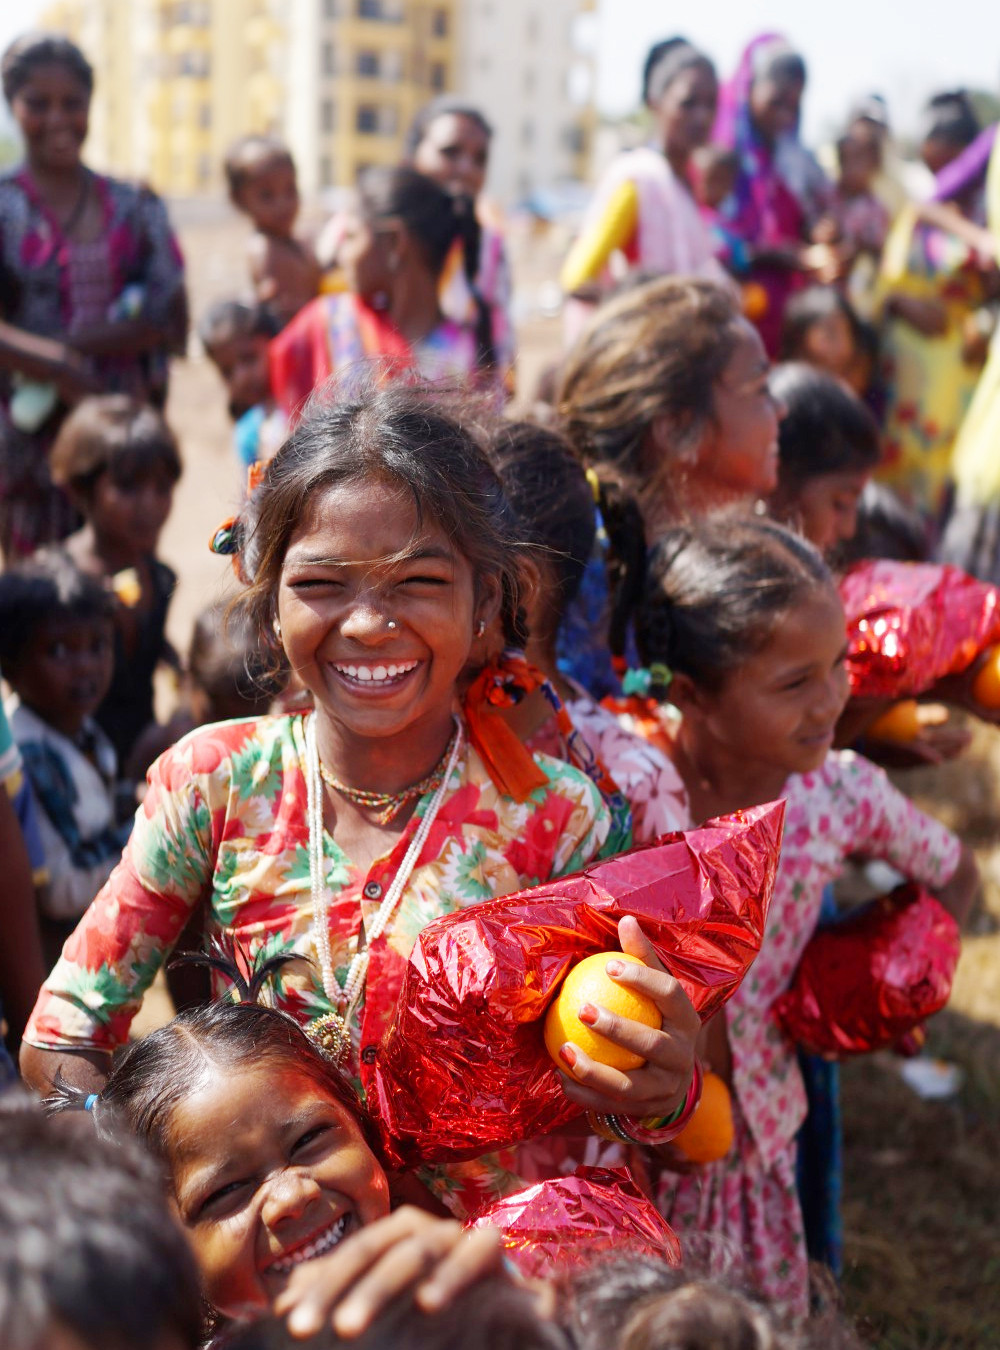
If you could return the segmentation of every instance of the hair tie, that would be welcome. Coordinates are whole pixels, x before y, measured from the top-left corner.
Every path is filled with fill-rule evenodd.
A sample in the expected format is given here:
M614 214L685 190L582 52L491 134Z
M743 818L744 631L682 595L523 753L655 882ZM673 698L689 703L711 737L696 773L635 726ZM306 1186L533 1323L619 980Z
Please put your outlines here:
M234 556L239 554L242 546L244 532L242 522L239 517L230 517L219 525L210 537L209 544L210 551L223 556Z
M672 671L663 663L653 663L648 667L632 668L626 671L622 680L622 692L627 697L635 695L641 697L648 697L654 688L668 689L673 679Z
M99 1099L99 1094L95 1093L91 1093L86 1098L84 1104L84 1111L93 1112L95 1106Z

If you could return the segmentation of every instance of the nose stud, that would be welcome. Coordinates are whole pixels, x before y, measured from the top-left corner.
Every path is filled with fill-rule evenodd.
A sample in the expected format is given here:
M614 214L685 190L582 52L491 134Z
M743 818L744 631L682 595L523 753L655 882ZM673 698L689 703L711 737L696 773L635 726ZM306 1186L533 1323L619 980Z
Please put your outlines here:
M399 627L396 621L390 619L387 623L387 628L390 630L395 630Z

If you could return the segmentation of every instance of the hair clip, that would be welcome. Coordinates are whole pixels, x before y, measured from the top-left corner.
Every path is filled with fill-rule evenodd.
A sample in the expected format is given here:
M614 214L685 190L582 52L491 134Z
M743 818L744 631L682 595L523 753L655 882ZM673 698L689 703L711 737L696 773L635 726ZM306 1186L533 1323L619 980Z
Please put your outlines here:
M593 496L595 512L596 534L597 541L603 548L608 542L608 537L601 506L601 498L602 492L601 483L598 475L593 467L587 467L584 472Z
M95 1093L90 1093L86 1098L83 1105L83 1109L88 1112L92 1112L99 1100L99 1094Z
M631 668L626 671L622 679L622 688L624 696L648 697L654 688L667 689L673 680L672 672L664 663L653 663L649 667Z
M209 549L214 553L225 556L234 556L239 554L243 545L244 529L243 524L239 517L230 517L216 528L209 541Z

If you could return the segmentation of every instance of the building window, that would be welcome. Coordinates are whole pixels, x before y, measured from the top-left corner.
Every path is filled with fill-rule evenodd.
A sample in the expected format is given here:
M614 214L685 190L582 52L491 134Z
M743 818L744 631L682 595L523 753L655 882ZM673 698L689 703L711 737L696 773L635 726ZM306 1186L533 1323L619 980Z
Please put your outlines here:
M334 19L337 17L339 5L337 0L324 0L324 16L328 19Z
M320 187L327 188L333 186L334 180L334 171L332 158L328 155L320 156L319 165L319 169Z
M448 11L442 8L438 8L433 12L432 23L432 32L435 37L446 37L448 33L449 23L449 18Z
M212 124L212 110L210 104L204 103L200 105L198 112L198 121L199 127L206 130L210 128Z
M329 133L334 131L336 123L335 114L335 102L331 99L326 99L321 102L320 111L320 127L322 132Z
M334 43L327 41L322 44L322 72L326 75L334 75L336 72L336 56Z
M362 104L357 107L355 124L357 132L363 134L376 134L379 130L379 111L377 105L369 104Z
M447 87L447 67L445 63L441 62L432 62L430 68L429 83L432 90L437 93L445 91Z
M357 53L356 64L356 72L359 77L378 78L380 73L379 60L379 55L376 51L368 50L362 50Z
M357 11L358 17L366 19L381 21L384 17L383 12L382 0L357 0Z

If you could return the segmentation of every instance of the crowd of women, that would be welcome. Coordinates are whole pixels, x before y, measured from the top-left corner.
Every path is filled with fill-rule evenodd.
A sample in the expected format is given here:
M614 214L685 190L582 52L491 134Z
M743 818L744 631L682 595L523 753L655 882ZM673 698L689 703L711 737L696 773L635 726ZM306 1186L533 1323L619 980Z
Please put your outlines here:
M59 1328L84 1345L283 1344L282 1335L320 1332L446 1345L761 1346L851 1343L851 1332L810 1305L810 1258L840 1272L836 1069L799 1055L770 1012L831 904L831 884L856 857L883 859L965 921L978 885L971 851L895 787L875 761L938 761L966 744L940 708L902 748L876 733L883 707L849 700L838 569L848 557L953 558L989 579L1000 572L1000 486L989 445L1000 412L995 319L1000 152L962 91L931 99L920 143L926 190L912 189L877 97L850 115L826 171L798 136L806 64L780 36L758 37L721 91L712 59L679 37L655 45L641 74L652 137L610 165L563 267L567 346L534 395L532 421L511 419L516 354L504 236L482 201L492 130L479 109L444 96L417 116L400 167L366 172L350 207L311 242L298 237L295 161L273 137L244 136L224 163L232 204L250 220L247 291L199 315L199 336L224 385L247 494L212 546L232 558L240 589L231 606L208 606L181 656L164 636L174 574L156 555L183 459L165 416L169 356L183 350L187 326L183 263L161 200L83 165L93 70L69 40L32 34L4 53L2 87L23 135L24 163L0 179L0 664L10 692L0 742L4 862L0 988L24 1079L58 1114L48 1121L15 1088L0 1116L0 1244L15 1238L0 1299L2 1343L34 1350ZM653 1000L658 1028L588 1004L581 1020L642 1062L628 1071L598 1062L571 1040L559 1047L562 1092L582 1111L569 1133L388 1175L367 1109L409 956L422 929L446 914L549 882L638 844L778 799L786 802L785 837L761 952L724 1010L703 1024L634 918L621 920L611 979ZM686 1263L649 1259L560 1272L542 1302L499 1272L495 1238L449 1221L593 1163L625 1169L680 1238ZM723 1158L695 1167L673 1145L693 1115L706 1067L730 1089L735 1138ZM131 1022L174 949L194 953L213 941L211 984L194 962L168 972L175 1020L130 1042ZM185 696L167 725L154 718L153 673L162 662L177 670ZM985 720L970 673L936 692ZM69 1248L88 1252L89 1282L55 1281ZM235 983L243 1002L212 1002Z

